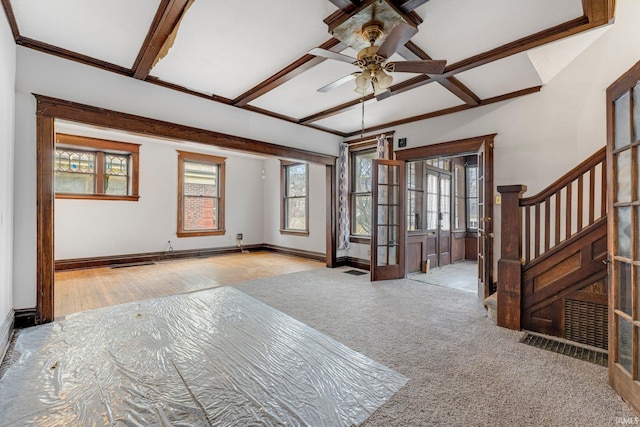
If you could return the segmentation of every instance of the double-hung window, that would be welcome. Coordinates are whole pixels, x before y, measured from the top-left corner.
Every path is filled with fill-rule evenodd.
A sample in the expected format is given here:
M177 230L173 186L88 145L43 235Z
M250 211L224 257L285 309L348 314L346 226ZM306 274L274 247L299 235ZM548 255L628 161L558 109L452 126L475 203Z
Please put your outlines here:
M376 148L371 150L355 151L351 153L351 168L352 172L351 177L351 234L355 237L370 237L371 233L372 201L372 160L377 158Z
M281 233L285 234L289 233L296 234L308 234L308 165L301 163L291 163L282 161L281 164L281 188L282 198L281 221Z
M114 141L63 134L57 134L54 158L54 183L56 198L119 200L138 200L138 165L139 145Z
M178 151L178 226L177 237L184 237L221 235L225 234L224 223L224 196L225 158L209 155Z

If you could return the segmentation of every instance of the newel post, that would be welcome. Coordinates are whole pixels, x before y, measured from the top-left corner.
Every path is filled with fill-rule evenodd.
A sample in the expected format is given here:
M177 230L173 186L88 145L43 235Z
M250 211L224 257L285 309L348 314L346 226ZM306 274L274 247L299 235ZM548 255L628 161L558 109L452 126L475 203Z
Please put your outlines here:
M512 185L508 186L498 186L497 190L501 195L502 200L501 215L501 257L498 263L497 306L497 325L516 330L521 330L521 288L522 266L521 262L522 254L522 217L519 203L521 196L528 188L524 185Z

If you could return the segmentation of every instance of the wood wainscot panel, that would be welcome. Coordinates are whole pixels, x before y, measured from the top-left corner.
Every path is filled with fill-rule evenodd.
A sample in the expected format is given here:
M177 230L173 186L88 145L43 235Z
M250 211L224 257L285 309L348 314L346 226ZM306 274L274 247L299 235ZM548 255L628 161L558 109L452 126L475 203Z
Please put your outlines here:
M465 249L466 231L453 231L452 234L452 262L456 262L461 261L465 259Z
M478 257L478 234L474 232L467 232L465 239L465 260L472 260L477 261Z

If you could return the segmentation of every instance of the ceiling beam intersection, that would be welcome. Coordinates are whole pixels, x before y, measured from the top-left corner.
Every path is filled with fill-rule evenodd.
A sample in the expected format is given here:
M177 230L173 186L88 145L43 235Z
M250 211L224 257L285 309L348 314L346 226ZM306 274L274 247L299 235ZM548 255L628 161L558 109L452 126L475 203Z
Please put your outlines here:
M461 82L453 76L440 79L435 75L431 77L434 79L444 87L455 95L469 105L478 105L480 101L480 98ZM406 60L431 60L433 59L414 43L409 41L396 52Z

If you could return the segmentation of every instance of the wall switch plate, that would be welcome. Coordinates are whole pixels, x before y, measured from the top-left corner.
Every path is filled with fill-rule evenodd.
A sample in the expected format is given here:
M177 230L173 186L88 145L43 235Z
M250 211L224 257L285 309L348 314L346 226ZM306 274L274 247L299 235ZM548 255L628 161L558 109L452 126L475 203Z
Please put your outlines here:
M501 205L501 195L496 195L495 198L495 204L497 205Z

